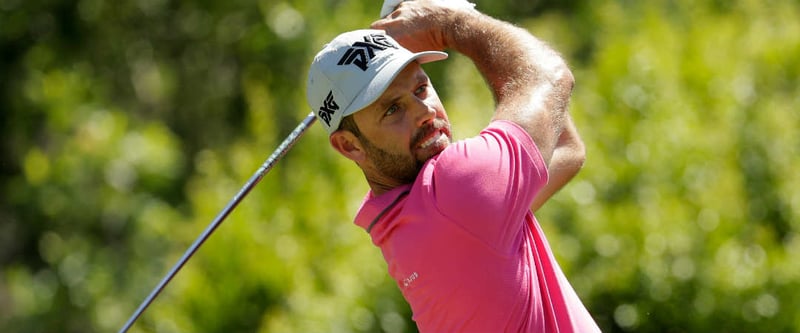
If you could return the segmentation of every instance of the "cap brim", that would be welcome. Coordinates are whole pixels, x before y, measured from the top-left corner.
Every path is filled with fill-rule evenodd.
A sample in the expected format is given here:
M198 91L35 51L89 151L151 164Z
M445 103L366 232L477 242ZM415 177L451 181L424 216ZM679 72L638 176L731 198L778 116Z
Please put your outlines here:
M442 60L448 58L448 53L437 51L422 51L414 54L410 57L402 61L396 61L386 64L384 68L379 69L377 73L367 86L363 89L346 110L342 113L342 118L357 112L375 102L384 92L404 68L413 61L417 61L421 64Z

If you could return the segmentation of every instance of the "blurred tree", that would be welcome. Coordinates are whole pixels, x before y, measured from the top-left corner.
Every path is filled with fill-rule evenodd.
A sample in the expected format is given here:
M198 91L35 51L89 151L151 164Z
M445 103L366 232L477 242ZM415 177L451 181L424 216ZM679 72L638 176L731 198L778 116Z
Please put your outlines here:
M2 332L100 332L117 330L168 269L267 156L307 112L304 95L308 62L321 45L342 31L365 27L378 15L379 3L361 0L298 1L206 1L122 0L38 1L0 0L0 325ZM525 27L566 55L578 79L571 110L588 148L589 160L579 177L541 210L539 218L565 271L605 332L763 331L800 332L800 208L800 174L795 171L800 157L800 87L800 4L788 1L751 2L632 1L476 1L480 10ZM311 129L203 247L133 328L138 332L199 332L416 331L410 312L387 273L378 251L351 221L367 187L356 168L328 148L323 130ZM493 100L466 58L453 55L449 61L428 66L460 138L476 133L489 118Z

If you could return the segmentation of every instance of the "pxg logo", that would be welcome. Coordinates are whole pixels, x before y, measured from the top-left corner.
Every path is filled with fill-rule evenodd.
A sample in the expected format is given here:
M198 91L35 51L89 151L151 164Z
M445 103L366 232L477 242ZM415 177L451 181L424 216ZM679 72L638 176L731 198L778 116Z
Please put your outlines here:
M364 37L364 41L355 42L346 52L336 65L347 65L354 64L363 71L367 71L369 61L375 57L376 51L382 51L391 48L397 49L398 47L388 39L386 35L380 34L371 34Z
M330 91L319 110L318 114L323 121L327 124L325 125L330 126L330 122L335 111L339 111L339 107L334 98L332 91Z

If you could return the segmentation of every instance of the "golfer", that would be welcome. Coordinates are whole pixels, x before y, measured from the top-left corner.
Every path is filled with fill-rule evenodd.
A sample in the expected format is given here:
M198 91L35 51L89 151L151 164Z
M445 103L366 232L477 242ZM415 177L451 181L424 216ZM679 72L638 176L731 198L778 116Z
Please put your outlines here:
M354 222L367 231L384 256L390 273L413 311L413 318L421 332L596 332L600 330L561 271L533 212L578 172L584 162L584 148L568 113L568 104L574 81L570 71L561 56L524 30L481 13L465 0L417 0L402 3L388 16L371 24L373 29L342 33L324 47L311 62L306 99L329 135L330 146L360 167L370 187ZM445 48L469 57L487 82L496 103L490 123L476 136L453 143L448 115L421 64L446 58ZM491 117L488 112L474 117Z

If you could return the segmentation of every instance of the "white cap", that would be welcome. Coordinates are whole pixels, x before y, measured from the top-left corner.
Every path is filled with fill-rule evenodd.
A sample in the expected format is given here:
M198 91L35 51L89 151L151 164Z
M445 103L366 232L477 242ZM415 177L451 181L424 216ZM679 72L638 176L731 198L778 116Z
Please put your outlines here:
M378 99L399 73L412 61L423 63L445 59L448 55L444 52L432 51L413 53L401 46L391 37L381 30L356 30L339 35L324 47L315 57L310 68L307 89L307 102L329 134L337 130L342 119L368 106Z

